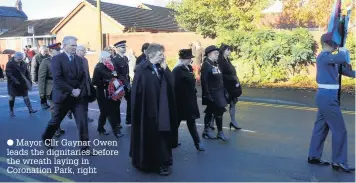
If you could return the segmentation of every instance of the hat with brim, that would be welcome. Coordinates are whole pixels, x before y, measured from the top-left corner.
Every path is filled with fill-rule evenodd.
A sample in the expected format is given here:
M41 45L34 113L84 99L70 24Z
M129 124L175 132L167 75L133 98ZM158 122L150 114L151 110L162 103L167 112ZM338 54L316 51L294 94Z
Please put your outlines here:
M120 41L114 44L115 47L122 47L126 46L126 41L124 40L122 41Z
M206 56L211 52L215 51L219 51L219 47L218 49L215 45L210 45L212 46L208 46L205 50L205 56Z
M326 33L325 33L321 36L321 40L320 40L321 42L326 44L332 47L333 48L337 48L338 46L336 42L332 40L333 34L330 32Z
M179 59L190 59L195 57L192 55L192 49L181 49L179 52Z
M52 44L48 46L48 48L53 50L60 51L61 49L61 43L54 43L56 44Z

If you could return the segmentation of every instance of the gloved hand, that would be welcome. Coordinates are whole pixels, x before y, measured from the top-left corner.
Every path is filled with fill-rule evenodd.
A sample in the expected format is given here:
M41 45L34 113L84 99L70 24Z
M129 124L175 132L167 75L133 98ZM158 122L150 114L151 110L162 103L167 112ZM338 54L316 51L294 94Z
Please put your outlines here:
M345 60L347 64L350 64L351 60L350 58L350 54L348 50L344 47L340 47L342 48L339 48L339 51L344 53L346 57Z

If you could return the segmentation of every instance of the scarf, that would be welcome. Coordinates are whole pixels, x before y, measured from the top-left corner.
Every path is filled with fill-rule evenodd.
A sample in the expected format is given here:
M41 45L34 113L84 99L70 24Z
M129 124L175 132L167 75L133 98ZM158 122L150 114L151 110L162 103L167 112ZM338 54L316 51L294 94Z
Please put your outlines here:
M109 81L108 90L109 98L115 101L117 101L121 100L124 95L125 95L124 86L122 81L117 79L118 78L112 78L110 82ZM110 62L103 62L103 63L112 73L115 70L113 64ZM118 88L117 86L116 88L114 83L116 80L119 84Z

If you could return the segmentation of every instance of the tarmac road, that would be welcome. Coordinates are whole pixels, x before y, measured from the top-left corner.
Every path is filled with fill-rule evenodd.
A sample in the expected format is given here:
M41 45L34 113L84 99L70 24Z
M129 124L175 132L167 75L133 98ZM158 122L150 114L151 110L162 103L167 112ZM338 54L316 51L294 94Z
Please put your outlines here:
M331 167L322 167L310 165L306 162L311 134L316 113L315 108L307 107L239 101L236 115L239 124L244 130L237 131L228 129L229 119L229 113L224 113L224 132L231 139L226 143L216 140L202 140L207 150L203 152L197 152L184 122L180 128L180 141L182 145L173 151L173 167L171 176L163 177L153 173L148 174L140 172L132 167L129 155L130 133L130 127L123 124L124 137L120 138L117 146L100 146L92 148L99 150L106 149L119 151L119 155L113 156L60 156L59 159L78 159L80 163L83 158L89 160L89 164L74 166L69 166L75 170L81 167L86 167L96 168L96 173L85 175L77 173L73 174L59 173L54 174L54 166L64 168L69 165L53 165L53 160L51 165L8 165L7 158L26 159L39 159L47 157L54 159L50 156L32 155L23 156L7 155L7 150L20 150L21 147L7 146L7 139L40 140L41 135L45 128L50 116L48 111L40 109L38 93L36 89L30 93L30 98L34 107L40 111L30 116L21 98L16 99L15 110L16 117L10 118L8 112L7 92L5 83L0 83L0 110L1 114L0 123L0 181L77 181L81 182L94 181L99 182L114 181L167 182L171 181L190 182L195 181L206 182L217 181L221 182L254 181L292 182L329 182L333 181L342 182L355 182L355 173L350 174L332 171ZM344 111L344 117L348 131L348 150L349 164L355 166L355 111ZM113 135L105 136L100 136L96 131L98 115L98 107L96 103L91 103L89 116L96 120L89 124L90 140L99 139L105 141L117 141ZM47 174L13 174L7 173L7 167L50 167L53 173ZM59 139L78 140L78 133L74 121L66 118L62 123L62 128L66 130L66 134ZM326 160L331 160L331 132L326 141L323 155ZM203 107L201 107L201 119L197 121L199 134L203 131ZM122 104L122 122L125 118L125 104ZM42 147L33 147L25 149L47 150ZM106 129L111 133L108 123ZM65 147L59 147L55 149L65 149Z

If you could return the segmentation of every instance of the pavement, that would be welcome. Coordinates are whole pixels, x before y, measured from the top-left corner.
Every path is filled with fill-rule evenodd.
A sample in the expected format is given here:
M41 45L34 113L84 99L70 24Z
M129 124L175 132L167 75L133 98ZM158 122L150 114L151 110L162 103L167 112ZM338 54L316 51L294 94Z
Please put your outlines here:
M292 105L303 106L316 107L315 102L315 96L316 92L309 89L294 89L272 88L255 88L243 87L243 94L239 98L240 101L258 102L267 103L277 104ZM341 109L355 111L355 95L347 93L341 93ZM198 96L201 96L201 87L197 87L198 92Z
M229 120L229 113L225 113L223 117L224 125L224 132L229 138L229 142L201 139L206 148L206 152L197 152L184 122L179 129L181 146L173 150L173 167L171 175L162 177L154 173L144 173L133 168L129 155L130 135L130 126L123 125L124 138L116 139L113 135L105 136L100 136L96 131L99 112L96 102L89 105L89 117L96 120L89 124L89 133L91 141L98 139L104 142L116 142L117 146L102 145L93 147L93 149L118 151L120 155L78 156L61 155L56 159L66 160L65 165L45 164L30 164L24 165L24 162L14 165L8 164L7 159L12 158L22 161L26 159L42 159L48 157L53 160L53 156L39 155L9 155L9 150L45 150L42 146L26 147L10 146L6 143L10 139L40 140L41 135L51 116L48 111L40 109L38 93L35 86L30 96L33 106L40 111L30 116L21 98L16 99L15 108L16 117L9 117L8 112L7 92L5 83L0 83L0 112L3 114L0 119L0 171L0 182L38 181L45 182L52 181L86 182L90 181L101 182L188 182L260 182L264 181L275 182L355 182L355 173L345 173L333 171L330 167L320 167L306 163L310 139L316 114L316 110L312 101L313 93L279 91L270 89L244 89L243 94L237 106L236 118L239 124L243 129L238 131L228 128ZM348 132L348 159L351 166L355 166L355 110L342 110ZM62 121L62 128L66 130L66 134L59 139L78 140L78 132L74 121L67 118ZM49 168L53 171L47 174L11 173L7 172L8 167L35 167ZM331 160L331 133L326 139L323 156L325 160ZM203 130L203 107L199 98L199 105L202 117L196 121L200 135ZM54 173L54 167L64 168L69 167L74 169L74 174L62 172ZM345 107L353 107L347 102L355 97L350 96L341 101ZM121 108L122 120L125 120L126 104L124 100ZM77 169L84 168L89 171L89 165L92 171L90 174L77 173ZM65 146L58 146L58 150L66 150ZM80 161L78 165L74 164L76 160ZM108 123L106 129L110 131ZM291 100L288 96L295 97ZM96 167L96 173L92 172ZM78 148L68 148L74 150Z

